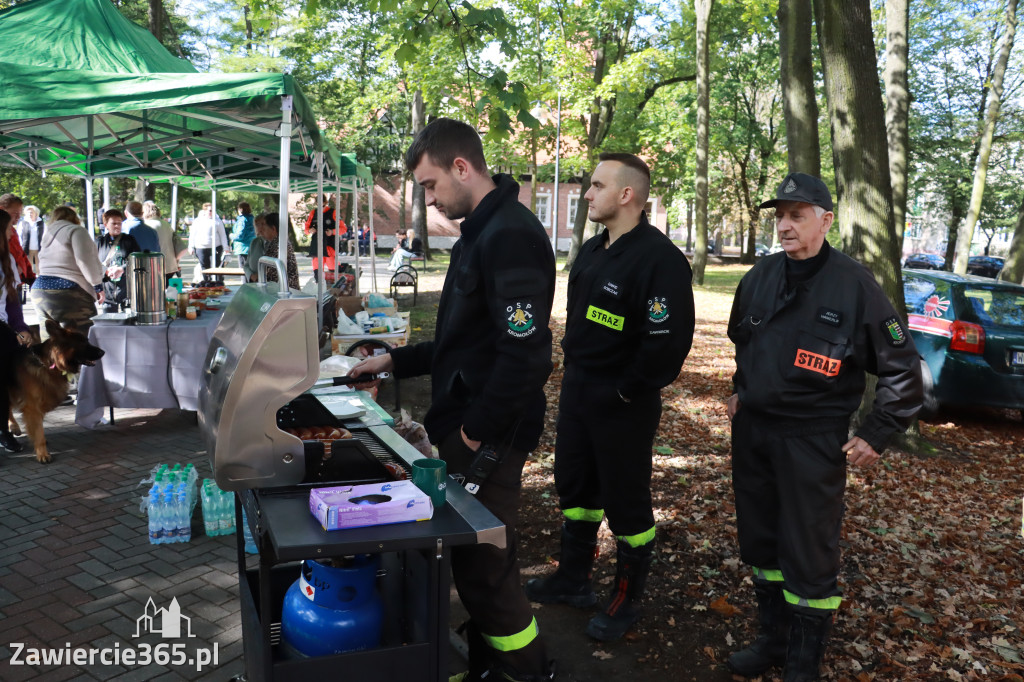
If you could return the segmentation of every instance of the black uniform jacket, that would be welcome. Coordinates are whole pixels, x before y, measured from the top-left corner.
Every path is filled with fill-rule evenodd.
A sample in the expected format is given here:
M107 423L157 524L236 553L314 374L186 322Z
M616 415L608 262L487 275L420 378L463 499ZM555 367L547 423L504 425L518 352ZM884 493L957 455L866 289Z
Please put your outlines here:
M919 355L898 314L867 268L838 251L830 248L825 264L811 278L786 293L786 253L773 254L760 261L742 279L735 296L728 332L736 347L737 370L733 382L742 407L764 414L808 422L816 418L849 418L860 404L865 386L865 371L878 375L874 408L855 433L880 453L891 435L905 430L922 404L923 393Z
M660 389L675 380L691 347L695 321L691 267L679 248L666 236L648 223L646 215L642 214L640 223L605 249L607 230L589 240L582 246L570 272L568 295L566 332L562 342L567 368L582 369L591 378L606 377L627 400L641 392Z
M462 426L469 437L496 446L508 445L528 451L537 446L542 429L546 400L542 389L551 371L552 334L548 325L555 287L554 259L550 242L538 219L518 199L519 186L509 175L495 175L496 189L487 195L461 225L461 237L454 247L439 304L434 341L391 350L396 378L430 373L432 378L432 403L424 422L431 441L439 444L451 430Z

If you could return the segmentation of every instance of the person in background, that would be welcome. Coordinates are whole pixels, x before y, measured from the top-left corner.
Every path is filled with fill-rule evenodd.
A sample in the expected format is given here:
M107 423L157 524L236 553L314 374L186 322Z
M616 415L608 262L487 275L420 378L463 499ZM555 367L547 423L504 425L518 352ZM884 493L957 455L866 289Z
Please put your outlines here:
M402 264L404 260L413 256L422 254L422 243L420 239L415 236L415 230L411 228L406 231L404 239L401 231L396 232L396 245L388 269L395 272Z
M265 255L265 241L262 235L266 233L267 229L265 215L261 214L254 217L254 232L256 236L250 241L249 248L243 268L245 277L248 282L258 282L258 263L260 258Z
M246 202L238 202L237 207L238 214L231 235L232 247L238 261L238 266L244 268L251 243L255 236L254 219L250 204Z
M440 117L420 131L406 154L405 165L425 192L426 206L434 206L449 219L462 221L439 303L434 340L395 349L363 361L350 370L350 376L393 371L396 378L431 375L432 401L424 421L431 442L436 444L449 474L471 476L487 462L493 463L491 473L480 482L475 498L505 525L505 548L482 544L451 548L454 585L471 618L467 626L470 670L458 679L469 681L538 682L554 679L554 671L532 610L521 587L516 541L523 467L543 432L546 403L543 388L552 369L550 315L555 286L554 257L545 231L533 213L518 201L519 186L509 174L489 175L480 136L471 125Z
M39 252L40 272L31 289L32 300L40 317L40 335L45 340L48 336L41 318L51 319L60 324L73 323L86 335L97 312L96 304L105 300L103 289L104 268L98 256L96 246L74 209L66 206L59 206L53 210L42 239Z
M808 682L819 679L819 668L835 613L842 602L839 584L841 534L848 466L869 467L878 461L891 435L905 431L922 405L923 392L920 357L902 319L868 269L830 246L825 238L834 218L831 194L820 178L795 171L784 178L773 197L758 208L774 208L776 229L784 252L763 257L742 278L735 294L727 332L735 347L734 391L726 403L732 431L732 467L740 557L752 570L761 633L749 646L728 656L727 665L732 672L746 677L760 676L773 666L783 666L785 682ZM863 400L867 371L878 376L872 408L850 437L851 417Z
M128 257L131 253L140 251L139 245L133 236L124 232L122 228L123 214L115 208L103 213L103 224L105 232L96 239L97 254L105 269L103 284L105 296L105 310L114 312L128 304Z
M38 254L40 241L45 228L45 224L40 214L38 207L30 205L24 208L24 214L17 227L20 242L23 248L27 252L30 264L34 269L38 270Z
M368 224L364 223L360 229L358 239L359 255L370 255L370 243L373 236Z
M218 266L221 261L222 252L229 245L223 222L213 214L213 208L211 203L204 203L201 212L193 221L189 232L188 247L189 252L198 258L201 269L207 269Z
M29 260L28 256L23 249L20 239L15 227L20 221L23 208L22 199L14 194L7 193L0 196L0 210L6 211L11 217L11 223L5 231L6 238L9 243L9 250L16 263L19 277L22 283L30 284L34 281L36 274Z
M255 222L257 235L263 242L263 256L278 258L279 248L279 215L275 213L267 213L258 217ZM296 290L300 289L299 284L297 262L290 242L286 237L287 251L286 270L288 279L287 284L290 289ZM276 268L268 268L266 278L268 282L278 282ZM253 273L250 281L256 281L256 264L260 258L257 254L254 260L247 261ZM250 256L254 255L250 244Z
M126 204L124 214L125 218L121 227L123 233L132 236L138 247L138 251L147 251L153 253L162 253L158 232L152 227L143 222L143 204L137 201L131 201Z
M20 283L15 262L11 255L7 240L3 238L0 242L0 447L11 453L21 452L23 447L8 429L8 417L10 406L8 388L14 380L14 362L15 352L19 345L29 345L32 341L32 337L26 324L17 290ZM12 216L0 208L0 234L4 234L13 224Z
M335 238L337 230L346 231L347 227L344 222L336 220L335 210L331 205L331 194L325 194L321 209L313 209L307 217L305 225L305 232L311 235L309 248L307 252L312 262L314 280L318 277L320 268L320 247L319 214L323 212L323 231L324 235L323 254L323 270L333 274L336 266Z
M144 222L157 232L160 248L164 261L164 269L165 283L168 283L170 279L180 273L174 241L174 233L169 223L161 217L161 212L158 206L152 201L143 202L142 214Z

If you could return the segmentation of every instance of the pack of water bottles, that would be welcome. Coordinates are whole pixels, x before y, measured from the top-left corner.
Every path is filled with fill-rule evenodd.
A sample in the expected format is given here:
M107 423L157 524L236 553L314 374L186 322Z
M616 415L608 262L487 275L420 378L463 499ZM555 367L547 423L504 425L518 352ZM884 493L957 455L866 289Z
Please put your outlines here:
M196 486L198 475L193 464L188 464L184 467L180 464L172 465L163 464L155 466L149 477L142 482L151 485L148 495L142 498L142 507L148 516L148 529L149 539L152 544L187 542L191 540L191 523L192 513L197 501Z
M234 493L221 490L212 479L204 479L200 491L205 532L207 536L229 535L235 533L235 510Z

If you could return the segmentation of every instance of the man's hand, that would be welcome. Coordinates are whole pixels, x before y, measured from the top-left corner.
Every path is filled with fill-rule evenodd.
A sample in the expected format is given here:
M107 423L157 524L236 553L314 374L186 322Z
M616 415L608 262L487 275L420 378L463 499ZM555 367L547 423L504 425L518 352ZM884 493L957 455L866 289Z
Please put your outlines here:
M854 437L841 447L847 456L849 464L859 467L866 467L874 465L880 459L880 455L874 450L872 446L862 439L858 437Z
M475 452L481 447L482 441L473 440L468 437L464 430L460 426L460 433L463 441L467 446L471 450Z
M385 353L380 355L367 357L356 365L348 372L348 376L353 378L363 374L379 374L382 372L389 372L393 371L394 365L390 353ZM367 388L379 386L380 378L371 382L360 384L354 384L353 387L359 390L366 390Z
M731 421L740 408L741 404L738 397L738 394L732 394L727 401L727 411L728 417Z
M102 304L105 302L105 292L102 288L97 294L97 303Z

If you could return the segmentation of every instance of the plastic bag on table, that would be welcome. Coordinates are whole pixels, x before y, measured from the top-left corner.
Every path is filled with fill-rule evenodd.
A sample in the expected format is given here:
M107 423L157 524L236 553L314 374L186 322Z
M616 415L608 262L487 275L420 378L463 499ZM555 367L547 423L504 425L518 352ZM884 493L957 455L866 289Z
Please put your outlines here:
M423 425L412 420L410 414L407 410L401 409L400 418L395 420L394 430L415 448L425 457L436 458L438 454L434 453L425 429Z
M333 355L320 361L320 378L330 378L346 376L353 366L359 363L362 359L343 355Z
M363 334L363 327L341 312L338 317L338 322L337 329L339 334Z

